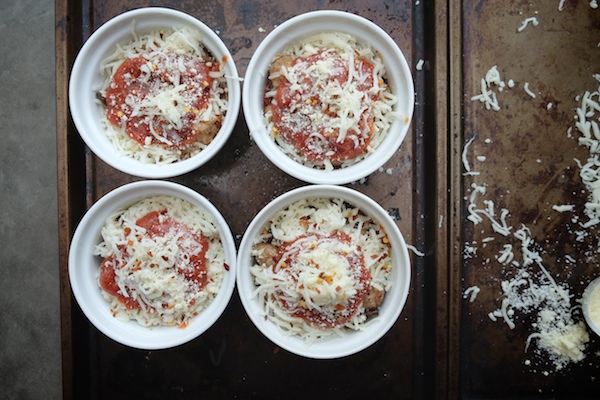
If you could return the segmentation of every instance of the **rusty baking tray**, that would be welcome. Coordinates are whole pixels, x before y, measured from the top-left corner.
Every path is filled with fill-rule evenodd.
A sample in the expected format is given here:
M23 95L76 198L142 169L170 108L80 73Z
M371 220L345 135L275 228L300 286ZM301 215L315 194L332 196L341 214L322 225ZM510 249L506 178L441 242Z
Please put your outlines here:
M593 398L599 375L600 340L591 334L582 351L583 360L560 363L540 345L540 327L538 317L547 304L526 312L515 308L509 317L514 329L498 314L506 295L502 288L522 269L545 291L549 276L569 293L573 323L582 322L578 301L586 283L599 274L597 229L582 226L585 217L581 210L589 195L579 176L579 162L586 163L590 150L579 145L574 117L580 94L599 88L593 74L600 73L600 12L588 1L455 0L441 1L317 1L272 3L267 1L85 1L56 0L57 90L57 120L63 375L65 398L240 398L284 396L288 398L355 398L369 396L398 399L565 398ZM222 318L200 338L179 348L157 352L136 351L116 344L99 333L82 314L72 296L67 275L67 259L70 236L85 210L105 193L136 178L118 172L101 162L83 144L69 118L67 88L70 66L83 42L99 25L123 11L149 5L171 6L196 16L218 32L234 56L241 77L256 46L274 26L299 13L319 9L338 9L357 13L377 23L395 39L413 67L416 91L416 108L411 130L398 153L389 161L384 170L350 186L374 198L394 216L407 241L418 249L412 257L413 279L407 305L395 326L382 340L357 355L338 360L316 361L300 358L276 348L255 329L246 316L236 293ZM304 184L275 169L250 140L242 114L227 146L206 166L174 180L196 189L220 208L238 241L252 217L273 197ZM548 275L541 278L539 264L525 265L518 231L525 233ZM482 80L494 65L499 75L485 87L496 95L498 109L479 101ZM494 231L486 212L507 225ZM512 264L504 253L508 244L514 250ZM473 211L484 219L476 224L470 216ZM554 207L572 204L572 211Z
M283 396L287 398L353 397L408 398L443 397L447 391L446 274L445 229L432 229L440 217L446 220L446 146L444 119L447 108L444 94L440 100L432 83L446 84L444 2L427 5L404 1L382 2L378 0L289 2L208 0L202 1L83 1L56 0L57 78L59 175L60 263L64 398L242 398ZM255 328L245 314L236 292L224 314L210 330L189 344L165 351L138 351L117 344L98 332L82 314L70 291L67 270L67 259L70 237L83 214L96 200L114 188L137 179L112 169L91 153L80 140L69 116L67 90L70 67L83 42L102 23L126 10L151 5L175 8L193 14L217 32L231 51L242 77L255 48L274 26L297 14L318 9L337 9L352 12L372 20L386 30L399 45L413 67L417 91L414 123L400 150L384 167L363 182L349 185L375 199L394 217L406 240L428 255L413 258L413 280L407 305L395 326L376 344L356 355L338 360L316 361L302 358L278 349ZM224 149L210 162L198 170L174 179L200 192L218 207L229 223L238 244L251 219L271 199L304 183L287 176L268 161L251 141L241 113L236 128ZM419 72L414 67L420 59L428 61ZM443 28L439 34L432 26Z
M580 166L591 154L579 144L573 121L580 94L599 88L593 74L600 74L600 11L593 8L594 2L563 0L537 2L492 0L470 1L316 1L294 2L242 1L87 2L56 1L57 120L63 382L65 398L198 398L303 397L458 398L593 398L599 375L600 340L591 334L579 360L560 363L540 345L538 317L547 304L525 311L517 309L509 316L513 329L498 313L506 296L501 283L511 283L519 270L529 271L531 280L547 290L548 277L569 292L573 323L582 322L578 301L587 282L598 275L598 232L593 227L582 229L582 209L589 195L579 176ZM367 17L385 29L399 44L413 67L417 103L411 131L397 154L385 167L393 173L375 172L365 182L349 185L375 199L394 216L407 241L424 254L413 254L413 280L407 305L393 329L379 342L355 356L329 361L306 360L279 350L252 326L235 294L223 317L200 338L179 348L156 352L136 351L111 342L87 322L70 293L66 260L71 234L85 210L109 190L136 179L116 171L101 162L85 147L69 119L67 89L70 67L82 43L99 25L123 11L149 5L169 6L191 13L219 32L235 58L241 77L256 46L272 27L294 15L316 9L342 9ZM250 140L241 114L235 133L215 159L198 170L174 179L199 191L216 204L227 219L238 241L254 214L273 197L304 184L285 175L269 163ZM494 65L499 75L487 88L496 95L498 109L472 98L482 93L481 80ZM527 249L535 251L548 274L545 279L537 262L525 267L519 230L531 241ZM494 211L495 220L505 220L508 230L494 229L483 210ZM506 244L514 250L514 263L505 263ZM473 211L484 218L476 224L469 217ZM563 205L573 206L572 211L556 211Z
M449 2L450 52L450 165L451 217L450 237L449 323L450 341L456 345L449 348L451 388L459 398L597 398L600 340L584 325L579 301L587 283L599 275L597 226L585 226L589 219L582 210L591 193L580 177L581 167L591 155L589 149L579 144L575 115L584 93L598 90L599 82L593 75L600 72L600 13L594 1L469 1ZM491 102L479 101L484 91L490 95Z

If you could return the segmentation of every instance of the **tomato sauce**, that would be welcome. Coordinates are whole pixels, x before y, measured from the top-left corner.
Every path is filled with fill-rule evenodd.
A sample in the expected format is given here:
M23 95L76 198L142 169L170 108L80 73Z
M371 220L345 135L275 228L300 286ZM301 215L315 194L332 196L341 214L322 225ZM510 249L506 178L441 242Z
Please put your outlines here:
M368 109L364 110L357 127L348 131L343 140L339 140L340 128L323 125L313 122L310 115L321 114L331 117L337 117L337 112L320 95L318 88L313 92L300 94L300 100L302 104L298 104L298 90L291 90L293 84L282 76L279 81L274 99L271 103L272 111L272 118L277 132L301 154L309 160L314 161L322 161L327 159L333 162L339 162L355 158L365 153L370 143L373 131L373 119L368 113ZM322 51L310 56L296 59L292 62L292 67L301 62L308 67L326 60L332 63L331 73L324 82L314 82L313 78L305 74L301 76L300 83L305 87L314 88L316 84L325 86L331 83L344 87L348 79L349 69L348 62L342 59L337 53L326 52ZM364 93L365 98L375 102L380 95L367 93L374 85L373 74L374 66L366 60L357 58L354 65L355 73L366 78L362 81L357 83L357 89ZM325 138L325 143L314 146L314 133ZM289 124L290 117L297 120L302 119L301 127L297 123ZM297 112L298 106L303 107L302 116Z
M102 263L100 267L100 272L99 281L100 285L104 291L113 296L117 297L118 300L125 305L128 310L138 309L140 306L137 300L134 299L121 293L120 289L116 281L115 266L115 261L114 257L107 257Z
M147 234L150 238L163 237L171 233L176 232L181 235L178 241L179 249L187 258L187 263L178 266L177 273L184 276L186 280L194 282L199 291L208 283L208 274L206 253L208 249L208 240L202 235L193 234L185 225L178 222L166 214L166 210L151 212L135 221L137 225L147 230ZM135 299L122 293L116 282L115 268L122 268L115 259L113 255L104 259L100 267L99 283L103 290L114 296L130 310L137 309L141 306ZM151 265L143 267L151 268Z
M198 113L206 108L211 94L214 79L210 72L219 72L220 66L218 62L208 62L186 55L177 55L172 52L159 59L151 62L141 56L125 60L115 72L106 91L107 120L116 127L123 127L128 136L142 145L147 145L147 139L152 144L157 144L169 149L182 150L197 142L202 130L199 126ZM172 104L182 110L180 127L176 127L162 115L147 115L142 112L140 115L132 115L135 106L148 97L157 96L165 87L170 88L174 87L172 80L177 74L180 78L179 85L185 85L182 94L186 104ZM153 135L152 130L159 136L163 137L166 141L159 140ZM179 70L180 59L185 67L183 72Z
M366 266L361 251L353 254L339 254L347 259L349 267L349 273L355 278L356 282L355 286L356 294L348 299L344 304L338 304L333 312L327 312L314 309L310 310L302 307L296 307L292 308L284 299L278 298L283 307L291 311L293 316L314 324L320 326L331 328L344 324L350 320L357 312L366 297L370 284L372 278L369 270ZM331 239L350 244L352 240L350 236L344 233L336 232L329 236L320 238ZM282 244L279 248L280 259L297 240L305 238L307 236L302 236L293 241ZM287 258L282 260L288 265L292 265L300 253L293 253Z

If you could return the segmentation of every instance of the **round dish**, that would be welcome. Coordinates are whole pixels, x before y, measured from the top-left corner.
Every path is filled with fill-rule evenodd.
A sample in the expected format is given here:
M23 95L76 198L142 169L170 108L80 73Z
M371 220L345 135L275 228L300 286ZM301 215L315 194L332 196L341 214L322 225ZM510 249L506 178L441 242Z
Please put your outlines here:
M596 335L600 336L600 327L599 312L598 310L600 306L600 278L596 278L589 283L582 296L582 308L585 320L589 327ZM595 311L591 311L593 307ZM595 313L595 317L591 316Z
M259 212L251 222L243 237L238 251L237 286L242 304L252 322L265 336L279 347L298 355L315 359L331 359L344 357L358 352L372 345L388 332L395 323L401 312L408 296L411 277L410 261L406 244L398 228L387 212L379 205L367 196L352 189L335 185L308 185L291 191L275 199ZM250 269L254 263L252 251L257 237L261 234L266 223L270 221L277 212L298 201L312 198L321 198L340 199L355 206L383 226L391 244L392 268L390 277L391 285L380 307L378 317L368 321L363 331L347 331L343 336L330 336L309 344L302 337L285 334L278 326L265 316L256 293L257 287Z
M195 18L182 12L165 8L152 7L138 9L120 14L107 22L96 30L83 45L74 63L70 77L69 102L72 117L77 130L88 147L102 160L116 169L134 176L157 179L178 176L198 168L210 160L224 146L231 134L237 121L241 100L241 90L237 70L232 56L220 38L207 26ZM102 110L96 97L97 91L103 81L101 66L103 60L113 53L119 44L129 43L132 38L132 27L138 35L152 32L161 29L177 29L186 28L199 32L205 47L218 60L223 60L228 93L228 104L226 113L218 133L206 148L189 158L168 164L145 163L120 153L109 140L102 122Z
M252 138L270 161L289 175L307 182L317 184L344 184L360 180L378 169L390 159L399 148L408 131L414 108L414 86L409 66L400 49L387 33L371 21L350 13L338 11L314 11L297 16L280 25L263 40L255 52L248 66L243 85L242 100L245 118ZM292 45L310 36L324 31L345 33L353 36L360 42L368 43L381 55L386 68L387 81L392 91L398 98L394 110L399 115L392 124L384 140L374 151L361 161L349 166L328 171L303 165L286 155L281 148L273 139L273 135L268 131L264 114L264 95L270 66L277 55Z
M93 325L108 337L124 345L136 348L149 350L170 348L190 341L199 336L213 325L224 311L232 296L235 284L236 253L234 240L229 227L219 211L203 196L191 189L176 183L150 180L126 184L106 194L91 207L84 216L76 229L71 243L69 257L69 276L72 291L83 312ZM102 242L101 230L108 216L117 210L130 206L143 198L158 195L174 196L187 201L199 207L212 216L216 222L225 253L225 261L230 270L225 272L222 284L214 300L196 317L191 320L185 328L160 326L161 327L146 327L133 320L126 322L112 315L109 302L102 295L97 279L98 272L102 259L93 254L97 245Z

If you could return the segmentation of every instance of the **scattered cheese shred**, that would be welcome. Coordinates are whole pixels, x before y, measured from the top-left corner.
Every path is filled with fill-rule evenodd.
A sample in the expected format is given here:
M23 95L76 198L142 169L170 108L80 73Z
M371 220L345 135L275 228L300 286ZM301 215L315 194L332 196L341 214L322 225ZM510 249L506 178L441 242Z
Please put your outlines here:
M486 186L471 183L471 194L467 200L468 220L477 225L487 221L493 231L505 237L507 241L497 258L498 262L506 267L506 278L501 281L502 294L500 308L488 313L488 317L493 321L503 320L510 330L517 328L518 315L533 314L536 322L531 326L534 331L529 335L525 348L527 353L534 338L536 346L533 351L541 358L548 359L555 370L560 370L570 363L581 361L585 356L584 350L589 339L584 323L575 321L572 314L571 295L566 284L557 283L544 264L540 251L540 246L532 239L530 230L524 225L513 232L513 228L507 223L508 210L502 209L498 218L494 201L483 199L478 202L478 197L486 194ZM465 256L476 253L476 247L465 243ZM512 242L517 245L521 260L517 261ZM485 246L487 238L483 240Z
M573 211L575 207L574 205L553 205L552 209L560 213Z
M530 17L528 18L527 18L523 21L521 26L517 29L518 32L522 32L530 23L534 26L536 26L540 23L539 22L536 17Z
M532 92L529 87L529 82L525 82L524 85L524 90L530 97L535 98L537 98L536 97L535 93Z
M426 256L424 255L426 254L418 250L415 246L411 245L407 245L407 248L413 252L416 255L420 257Z
M575 121L575 127L580 134L578 141L579 145L587 148L590 152L590 156L585 164L575 159L580 171L579 175L589 194L588 200L585 204L584 214L590 219L585 226L588 227L600 223L600 127L600 83L598 89L592 92L587 91L581 96L579 96L580 104L576 109ZM600 74L594 74L593 77L600 82Z
M499 105L496 92L491 89L492 85L496 86L498 91L502 92L507 84L502 80L496 65L488 70L484 78L481 79L480 86L481 93L471 97L471 101L479 101L485 104L486 109L496 111L500 110L500 105Z
M471 145L475 138L475 136L468 140L464 146L462 153L462 160L465 171L462 175L477 175L480 173L475 171L471 171L470 165L468 161L467 154L469 146Z
M480 292L480 288L476 286L471 286L465 290L463 294L463 298L469 298L469 302L471 302L471 303L475 301L478 294Z

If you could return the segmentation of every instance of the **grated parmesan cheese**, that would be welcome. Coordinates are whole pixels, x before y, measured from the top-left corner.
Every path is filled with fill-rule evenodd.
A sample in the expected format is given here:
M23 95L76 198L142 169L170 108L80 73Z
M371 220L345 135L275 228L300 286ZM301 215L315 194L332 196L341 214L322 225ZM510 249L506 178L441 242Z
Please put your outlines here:
M517 262L512 243L506 243L496 260L506 267L507 278L501 281L502 295L500 307L488 313L490 320L495 322L502 319L510 329L515 329L518 322L516 318L519 314L534 314L536 322L532 325L533 331L526 340L525 351L529 353L531 344L535 344L533 352L541 358L548 359L555 370L559 370L571 363L580 362L585 356L585 350L589 337L582 322L577 322L573 317L573 308L571 304L571 295L566 284L557 283L545 266L541 255L538 250L539 246L531 237L529 229L523 225L512 234L512 227L508 225L506 218L510 213L504 209L498 219L494 203L490 200L482 200L483 207L479 206L477 199L479 195L485 195L486 191L485 186L472 183L471 187L472 191L467 203L467 219L476 225L487 220L495 232L500 234L508 240L514 240L520 245L519 253L523 259ZM476 248L465 245L465 251L476 252Z

